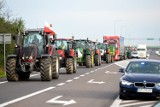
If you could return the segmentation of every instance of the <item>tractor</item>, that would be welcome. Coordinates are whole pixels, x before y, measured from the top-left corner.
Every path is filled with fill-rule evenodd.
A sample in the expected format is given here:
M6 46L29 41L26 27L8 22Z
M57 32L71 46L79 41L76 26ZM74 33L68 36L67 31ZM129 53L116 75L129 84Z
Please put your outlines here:
M98 48L98 43L97 42L93 42L94 48L94 58L95 66L101 66L101 54L99 46Z
M66 67L66 73L69 74L76 73L77 65L76 53L74 49L74 43L73 39L57 38L55 41L56 46L56 50L58 51L60 62L60 67Z
M75 46L77 58L77 62L79 65L80 66L86 66L86 68L90 68L94 66L94 45L92 41L87 39L79 39L75 40Z
M7 80L9 81L28 80L30 76L31 73L35 71L40 72L42 82L43 81L49 81L52 79L58 79L59 77L59 57L54 45L54 40L56 37L54 31L45 28L42 28L38 29L31 29L27 30L22 33L20 31L16 36L12 36L15 41L15 54L10 55L7 57L6 64L6 72Z

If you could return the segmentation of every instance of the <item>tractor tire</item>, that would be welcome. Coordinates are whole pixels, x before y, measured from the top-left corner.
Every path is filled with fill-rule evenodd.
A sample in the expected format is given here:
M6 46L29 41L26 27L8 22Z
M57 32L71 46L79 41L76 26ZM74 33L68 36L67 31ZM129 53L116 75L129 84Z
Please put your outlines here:
M68 74L72 74L73 72L74 67L73 63L73 59L71 58L67 58L66 63L66 73Z
M19 79L19 77L16 71L16 58L8 58L6 62L6 72L7 80L10 81L18 81Z
M114 60L114 56L111 56L111 61L113 64Z
M105 56L106 59L106 63L110 63L110 59L111 59L109 54L105 55L106 57Z
M73 73L76 73L77 69L77 61L76 56L73 60Z
M91 68L92 64L91 56L90 55L86 55L85 61L86 63L86 68Z
M52 79L58 79L59 78L60 66L60 62L58 56L53 63L53 67L52 70L53 68L52 75Z
M99 60L100 61L99 59L99 55L95 55L95 66L99 66L99 62L100 64Z
M28 80L30 76L30 72L20 72L18 73L19 77L19 80Z
M52 77L52 62L50 58L42 58L40 64L40 68L41 80L44 81L51 81Z
M94 60L94 55L92 55L91 58L91 66L93 69L95 61Z
M99 66L101 66L101 56L99 56Z

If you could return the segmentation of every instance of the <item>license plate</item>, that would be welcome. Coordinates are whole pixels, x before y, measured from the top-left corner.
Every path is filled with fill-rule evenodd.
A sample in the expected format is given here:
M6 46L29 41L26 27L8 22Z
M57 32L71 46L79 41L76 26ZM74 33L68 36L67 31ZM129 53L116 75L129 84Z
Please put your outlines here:
M144 93L152 93L153 90L151 89L145 89L141 88L137 90L137 92Z

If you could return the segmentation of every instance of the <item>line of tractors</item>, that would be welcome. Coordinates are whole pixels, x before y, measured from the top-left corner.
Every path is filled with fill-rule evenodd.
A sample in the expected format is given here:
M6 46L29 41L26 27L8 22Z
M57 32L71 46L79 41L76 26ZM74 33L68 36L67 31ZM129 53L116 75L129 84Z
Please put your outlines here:
M61 38L57 38L55 32L48 27L43 27L45 28L37 29L30 29L23 32L18 31L18 35L12 36L15 41L15 53L11 55L8 55L6 62L6 72L7 80L10 81L27 80L30 78L30 74L35 71L40 72L41 80L44 81L49 81L53 79L58 79L61 66L66 68L66 73L69 74L76 73L77 69L77 65L82 66L86 66L86 68L90 68L96 66L101 66L101 60L103 60L107 62L105 63L109 63L114 61L116 56L116 48L119 48L113 46L114 43L111 43L112 45L109 45L109 43L105 38L103 42L103 43L94 42L88 39L89 38L83 39L76 39L75 41L74 37L70 38L71 39ZM125 55L120 57L125 59ZM115 42L117 41L113 41L111 42Z

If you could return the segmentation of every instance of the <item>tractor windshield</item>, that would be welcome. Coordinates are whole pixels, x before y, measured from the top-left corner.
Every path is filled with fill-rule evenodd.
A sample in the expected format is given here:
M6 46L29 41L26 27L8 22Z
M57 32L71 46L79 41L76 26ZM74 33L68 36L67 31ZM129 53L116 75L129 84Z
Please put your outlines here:
M55 41L56 45L57 50L58 49L67 50L67 41L65 40L57 40Z
M28 44L33 44L37 45L39 51L39 55L42 51L43 49L43 39L42 35L38 34L40 33L35 32L31 32L29 33L24 37L23 46L24 47L26 47L30 45Z
M76 46L74 47L79 48L85 48L86 42L84 41L76 41Z

